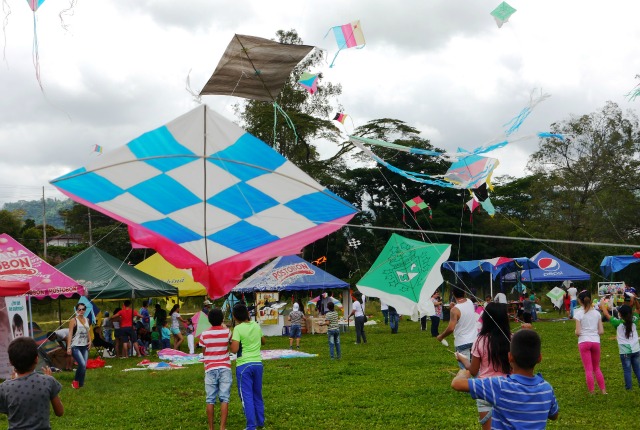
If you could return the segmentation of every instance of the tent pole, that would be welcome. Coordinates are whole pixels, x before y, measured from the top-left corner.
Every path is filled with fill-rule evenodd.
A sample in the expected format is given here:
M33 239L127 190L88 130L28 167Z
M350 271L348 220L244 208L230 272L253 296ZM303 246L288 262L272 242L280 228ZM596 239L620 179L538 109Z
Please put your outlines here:
M61 299L62 298L58 297L58 308L59 322L59 326L63 325L62 324L61 317Z
M491 272L490 277L490 295L493 299L494 296L493 295L493 276L491 275L493 275Z
M29 334L33 337L33 321L32 310L31 299L31 295L27 295L28 308L29 312L29 322L30 330Z

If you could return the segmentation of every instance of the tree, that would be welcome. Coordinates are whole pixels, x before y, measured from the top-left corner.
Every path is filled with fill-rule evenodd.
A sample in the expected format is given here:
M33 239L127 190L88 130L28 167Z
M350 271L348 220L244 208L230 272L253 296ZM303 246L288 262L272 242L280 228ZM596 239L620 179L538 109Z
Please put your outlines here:
M556 137L542 139L538 151L531 156L528 167L537 175L537 180L531 184L533 218L547 225L546 237L585 241L626 242L640 236L640 224L637 212L640 202L640 129L637 117L631 112L624 113L615 103L608 102L600 111L552 124L551 131L563 135L564 139Z
M22 222L20 216L14 212L6 210L0 210L0 232L5 233L15 238L18 238L22 227Z

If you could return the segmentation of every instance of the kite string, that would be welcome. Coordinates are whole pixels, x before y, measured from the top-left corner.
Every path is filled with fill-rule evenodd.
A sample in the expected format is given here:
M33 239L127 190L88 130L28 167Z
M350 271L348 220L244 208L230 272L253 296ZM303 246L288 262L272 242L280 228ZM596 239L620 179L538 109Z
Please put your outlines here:
M39 52L37 34L37 20L36 13L37 12L33 11L33 35L32 56L32 60L34 65L36 77L41 90L41 91L45 92L44 91L41 79L40 71Z
M9 16L12 12L7 0L3 0L2 5L2 9L4 13L3 23L2 27L4 43L3 46L3 59L8 66L8 62L6 56L7 37L6 32L6 28L8 25L9 20Z
M97 247L98 242L99 243L111 234L123 224L119 222L119 224L88 248L64 261L54 268L54 269L63 274L58 268L59 267L61 268L72 262L81 255L85 252L92 248ZM124 263L128 258L133 250L133 247L131 249L116 271L115 271L113 276L107 283L99 294L90 300L91 303L98 298L107 288L113 280L118 274ZM76 313L74 311L71 316L53 330L51 331L56 331L62 328L68 322L75 317ZM42 347L46 342L43 342L38 348Z

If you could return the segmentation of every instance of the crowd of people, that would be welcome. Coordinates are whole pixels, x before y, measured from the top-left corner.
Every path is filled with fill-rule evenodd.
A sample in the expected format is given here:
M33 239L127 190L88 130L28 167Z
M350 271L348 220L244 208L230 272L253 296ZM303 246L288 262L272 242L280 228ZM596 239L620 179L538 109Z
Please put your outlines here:
M447 327L439 334L439 323L442 318L443 301L438 291L430 298L436 314L430 316L432 336L447 346L447 338L453 334L454 356L460 369L450 384L454 390L470 393L476 403L481 429L506 428L515 423L533 428L544 428L548 419L558 419L559 407L551 385L535 372L535 367L542 359L540 338L533 328L535 317L531 304L538 302L535 294L522 298L523 320L518 330L512 332L508 305L500 294L483 302L467 297L463 288L453 287ZM230 353L236 354L235 378L248 429L260 428L266 422L262 393L263 366L260 352L265 339L259 324L251 319L248 307L242 302L232 308L232 330L224 324L224 312L206 299L202 307L211 327L200 334L198 343L203 352L205 401L209 430L215 427L215 404L219 404L219 429L226 428L231 388L233 381ZM75 361L76 367L72 387L77 390L84 386L88 351L95 342L102 342L118 356L125 357L134 352L141 356L158 347L169 347L173 336L174 348L179 349L184 339L182 333L185 328L190 352L194 349L193 341L194 329L191 319L182 318L178 304L168 312L156 304L153 328L147 300L137 312L128 300L111 314L105 311L101 324L93 328L94 336L90 336L91 326L83 303L78 304L68 327L48 333L49 339L58 343L65 352L61 362L64 370L72 370ZM629 287L623 303L616 307L613 300L593 301L589 290L575 291L576 303L572 305L574 285L566 289L568 313L573 316L580 358L584 368L587 392L607 394L605 378L600 368L600 337L604 332L604 324L609 323L615 328L626 390L632 389L634 375L640 387L640 345L636 326L640 318L640 301ZM34 372L37 361L37 347L31 338L18 337L9 346L9 358L16 371L11 379L0 385L0 411L9 415L10 425L29 423L32 418L26 414L24 393L27 385L40 387L34 403L34 415L49 423L49 404L59 417L65 412L58 394L62 388L46 367L42 375ZM342 355L338 312L330 299L322 308L321 323L326 325L330 359L340 359ZM349 318L354 317L357 344L366 343L364 299L356 292ZM289 348L300 348L301 328L307 317L296 302L288 318L291 324ZM394 334L398 332L399 315L394 307L381 301L384 320ZM421 319L421 329L427 331L426 319Z

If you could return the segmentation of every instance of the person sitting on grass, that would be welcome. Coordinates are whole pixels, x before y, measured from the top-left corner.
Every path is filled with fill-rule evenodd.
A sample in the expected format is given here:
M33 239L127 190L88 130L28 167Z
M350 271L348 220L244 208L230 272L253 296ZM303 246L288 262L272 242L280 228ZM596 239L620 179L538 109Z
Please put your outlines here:
M470 379L470 374L468 370L460 370L450 385L455 391L470 392L472 398L484 400L493 406L492 423L492 429L542 429L546 428L547 419L555 420L558 418L559 408L553 389L549 383L544 380L540 374L534 374L535 365L542 361L541 348L541 341L539 336L534 330L521 330L513 335L508 355L511 366L512 375L477 379Z
M214 430L215 401L218 397L220 404L220 430L225 430L228 413L228 406L232 381L231 365L228 350L231 334L229 329L223 325L224 314L220 308L212 308L207 315L211 327L203 332L199 339L199 345L204 348L203 357L205 376L206 407L209 430Z
M533 329L532 320L532 314L530 313L524 313L523 316L523 322L520 327L520 329Z
M62 386L56 379L51 376L51 370L47 367L43 368L43 374L33 372L38 362L38 347L34 339L27 337L20 337L15 339L9 344L8 351L9 360L14 369L11 378L0 384L0 412L7 415L9 429L50 429L50 412L49 403L53 408L55 415L59 417L63 415L65 409L59 396Z

